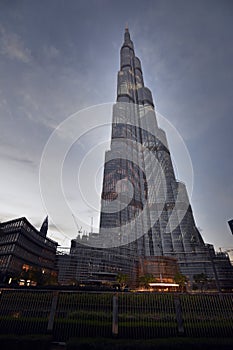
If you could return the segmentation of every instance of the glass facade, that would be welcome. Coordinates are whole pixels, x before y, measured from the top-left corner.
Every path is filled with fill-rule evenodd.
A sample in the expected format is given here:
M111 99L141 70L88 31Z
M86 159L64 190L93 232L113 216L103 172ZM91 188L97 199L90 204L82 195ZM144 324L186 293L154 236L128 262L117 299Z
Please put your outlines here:
M56 251L58 243L44 236L28 222L26 218L20 218L0 224L0 269L2 276L2 280L11 277L19 276L26 264L31 269L39 269L51 274L56 274Z
M118 73L117 92L117 101L113 108L111 149L106 153L105 158L100 225L100 234L105 240L114 233L117 238L111 242L117 246L134 243L134 255L139 258L144 257L156 257L164 256L176 259L180 270L192 283L194 274L204 273L210 278L215 279L217 275L209 251L196 226L185 185L176 180L167 141L165 132L158 127L155 108L151 92L144 84L140 60L135 55L134 46L127 28L120 54L120 69ZM124 262L127 264L127 257Z
M193 275L204 274L214 281L213 285L220 289L219 278L218 274L223 266L228 266L228 277L232 269L226 261L224 263L215 258L213 251L204 242L196 226L189 201L185 185L176 180L165 132L158 127L155 108L151 92L144 84L141 62L135 55L134 47L127 28L120 52L120 69L118 73L117 90L117 100L113 107L112 118L112 129L110 150L105 153L105 161L101 202L100 229L99 233L91 233L72 240L70 250L58 251L57 260L59 271L59 282L63 284L78 283L109 284L117 282L117 274L125 274L129 277L128 282L130 287L138 286L140 275L151 273L157 279L162 275L166 280L171 282L178 271L186 276L192 286ZM218 267L214 266L218 260Z

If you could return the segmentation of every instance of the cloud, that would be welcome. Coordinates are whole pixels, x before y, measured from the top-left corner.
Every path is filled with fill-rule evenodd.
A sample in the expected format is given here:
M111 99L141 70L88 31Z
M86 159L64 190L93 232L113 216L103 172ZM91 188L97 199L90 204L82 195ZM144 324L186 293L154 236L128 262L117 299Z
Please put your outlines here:
M11 161L12 162L16 162L16 163L32 167L33 168L37 167L37 162L26 155L25 156L25 151L23 155L21 150L21 153L20 150L15 147L11 144L8 144L0 139L2 146L2 148L0 152L0 158L7 160L7 162ZM34 155L33 155L34 157L36 156Z
M12 220L17 217L18 217L16 213L12 211L9 211L5 213L1 213L0 216L0 221L1 223ZM1 198L2 200L2 197Z
M13 156L12 155L8 155L4 154L3 157L9 160L23 164L31 166L35 167L33 166L35 166L35 162L32 160L26 158Z
M40 101L39 97L34 94L34 96L26 90L21 90L19 93L22 99L21 104L18 108L18 109L29 121L33 123L40 124L51 130L53 130L57 125L57 123L56 118L50 115L48 107L44 107Z
M32 59L31 52L25 45L19 35L13 32L11 32L7 31L1 24L0 29L0 47L1 45L0 53L6 56L11 59L14 59L21 62L25 63L29 63Z
M51 45L44 45L42 49L43 54L45 58L50 59L54 59L58 57L59 55L59 51L55 46Z

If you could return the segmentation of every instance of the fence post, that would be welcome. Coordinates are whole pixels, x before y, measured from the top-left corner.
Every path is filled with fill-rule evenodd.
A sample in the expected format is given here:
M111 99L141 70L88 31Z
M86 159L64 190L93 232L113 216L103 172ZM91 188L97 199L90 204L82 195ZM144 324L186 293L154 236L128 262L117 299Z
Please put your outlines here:
M113 310L112 327L112 335L115 337L119 336L118 335L118 294L114 294L113 297Z
M175 307L176 317L178 329L178 334L180 335L184 335L184 329L182 315L181 305L180 301L179 296L175 296L174 299Z
M53 331L53 327L54 323L55 315L57 307L58 297L59 292L58 291L54 291L53 294L53 296L51 308L49 316L48 324L47 328L47 332L50 333Z

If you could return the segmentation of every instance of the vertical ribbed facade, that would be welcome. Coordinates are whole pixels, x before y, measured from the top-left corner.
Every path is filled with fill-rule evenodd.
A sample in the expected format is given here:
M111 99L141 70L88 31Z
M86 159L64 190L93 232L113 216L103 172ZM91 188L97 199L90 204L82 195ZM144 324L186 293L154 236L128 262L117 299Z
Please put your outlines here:
M113 108L111 149L106 152L102 196L100 226L100 235L107 241L112 242L112 246L130 245L134 250L136 256L169 256L177 259L181 272L188 276L191 281L194 274L205 273L211 278L215 278L213 266L206 246L195 224L185 185L176 180L167 142L165 132L158 127L151 91L144 84L142 70L139 58L135 56L134 47L127 27L124 36L124 41L120 53L120 69L118 73L117 92L117 101Z

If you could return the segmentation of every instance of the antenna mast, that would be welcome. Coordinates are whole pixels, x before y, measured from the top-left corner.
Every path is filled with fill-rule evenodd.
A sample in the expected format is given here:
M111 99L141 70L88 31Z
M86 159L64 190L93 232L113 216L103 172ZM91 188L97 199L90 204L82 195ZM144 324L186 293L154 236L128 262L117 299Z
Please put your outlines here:
M91 233L93 233L93 217L91 217Z

